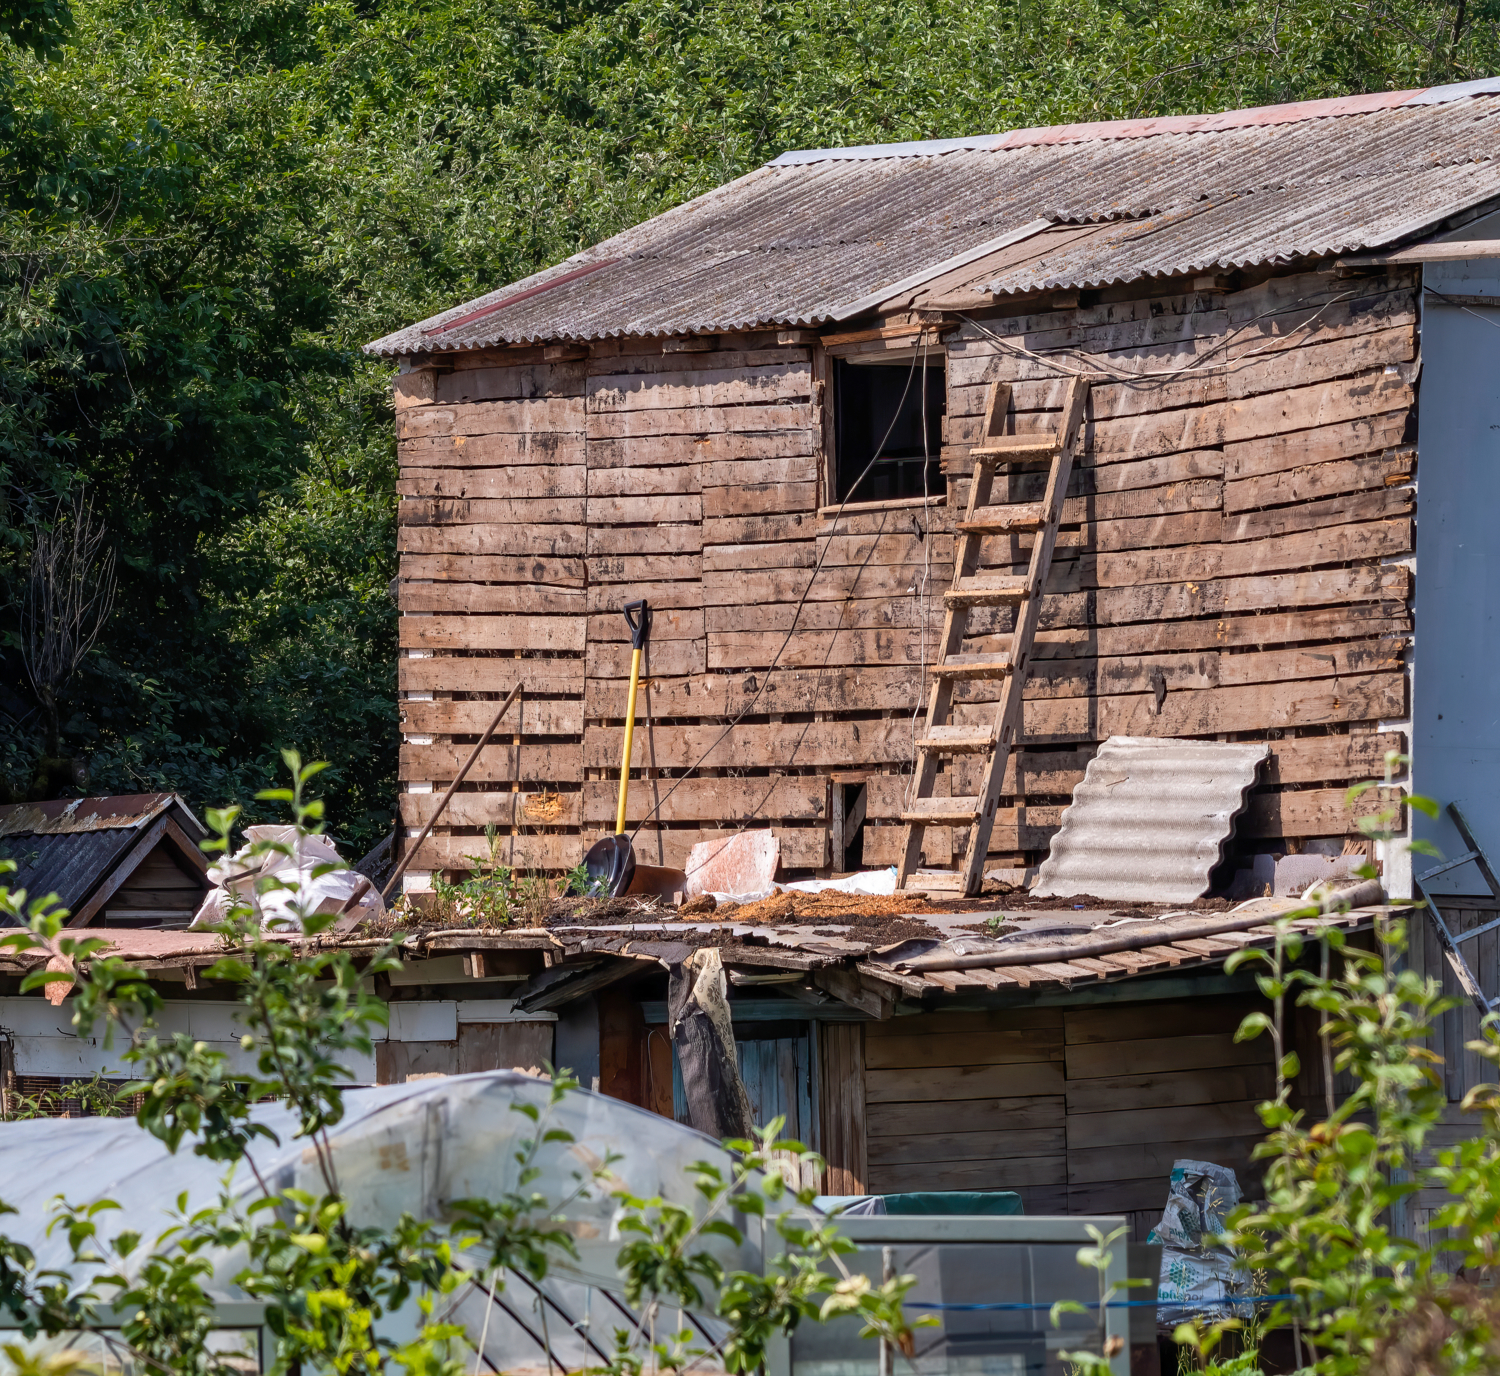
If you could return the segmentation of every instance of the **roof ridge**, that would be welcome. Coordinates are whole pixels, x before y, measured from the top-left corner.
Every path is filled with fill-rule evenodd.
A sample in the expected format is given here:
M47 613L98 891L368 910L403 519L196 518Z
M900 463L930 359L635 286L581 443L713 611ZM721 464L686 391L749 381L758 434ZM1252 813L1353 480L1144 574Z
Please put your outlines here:
M825 149L789 150L766 165L774 168L826 161L856 161L919 156L937 156L956 151L1000 151L1023 147L1103 140L1140 138L1179 133L1210 133L1248 127L1266 127L1320 119L1352 116L1409 105L1436 105L1477 95L1500 93L1500 76L1442 86L1344 96L1200 114L1088 122L1024 128L994 134Z

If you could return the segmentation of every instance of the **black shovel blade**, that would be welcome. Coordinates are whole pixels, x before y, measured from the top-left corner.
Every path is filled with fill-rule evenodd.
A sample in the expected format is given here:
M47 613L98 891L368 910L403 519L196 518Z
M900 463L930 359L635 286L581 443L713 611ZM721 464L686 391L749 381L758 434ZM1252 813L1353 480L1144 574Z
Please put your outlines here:
M635 874L636 864L630 838L622 833L606 837L595 843L586 854L584 861L588 882L588 892L597 895L605 892L612 896L619 896L628 888Z

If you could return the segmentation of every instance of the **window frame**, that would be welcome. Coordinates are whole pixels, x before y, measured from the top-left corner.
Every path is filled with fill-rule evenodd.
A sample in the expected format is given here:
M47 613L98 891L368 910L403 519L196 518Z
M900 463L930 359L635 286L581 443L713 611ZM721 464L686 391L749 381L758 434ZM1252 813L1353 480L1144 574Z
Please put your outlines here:
M840 503L837 497L837 428L834 363L838 361L877 366L908 364L923 353L920 330L886 341L887 347L871 349L869 342L820 347L815 351L814 377L821 404L821 426L817 489L819 500L817 512L819 519L828 520L839 514L925 509L948 504L948 476L940 471L941 487L927 496L902 497ZM946 423L951 395L948 348L940 338L927 348L928 367L943 369L943 419ZM941 432L938 437L936 461L940 464L944 438Z

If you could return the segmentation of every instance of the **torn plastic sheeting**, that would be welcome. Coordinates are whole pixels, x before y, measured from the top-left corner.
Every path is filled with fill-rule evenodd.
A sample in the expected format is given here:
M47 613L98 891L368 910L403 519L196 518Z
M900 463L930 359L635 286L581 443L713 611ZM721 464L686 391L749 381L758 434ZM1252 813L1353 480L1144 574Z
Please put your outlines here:
M295 906L320 914L337 913L365 879L349 867L330 840L324 835L297 835L296 828L289 826L252 826L245 829L247 844L232 856L209 867L208 878L217 886L207 894L190 926L203 929L223 921L236 903L248 903L257 911L263 930L301 930ZM385 906L378 892L370 885L340 925L344 928L384 914ZM266 843L285 848L254 854L254 846ZM323 865L339 866L320 875L314 872Z
M326 1133L355 1226L393 1227L404 1212L419 1218L442 1218L450 1201L534 1190L552 1201L572 1197L563 1225L576 1243L576 1255L554 1254L543 1288L556 1317L550 1337L572 1371L604 1364L597 1352L572 1349L591 1311L618 1314L638 1355L646 1356L647 1327L624 1299L616 1259L621 1244L619 1190L642 1198L661 1196L701 1218L704 1206L688 1167L701 1159L727 1172L730 1156L718 1144L671 1120L616 1099L576 1089L550 1108L551 1084L519 1073L498 1071L345 1092L346 1117ZM262 1193L246 1160L226 1168L184 1148L175 1156L131 1119L40 1119L11 1125L0 1136L0 1176L21 1180L43 1160L78 1205L111 1198L122 1207L101 1219L105 1239L131 1228L152 1238L173 1221L173 1203L185 1192L187 1213L216 1202L224 1189L243 1206ZM490 1370L547 1372L546 1352L497 1308L486 1322L485 1288L463 1287L433 1317L440 1323L451 1313L476 1346L483 1331ZM251 1117L275 1130L279 1141L256 1147L255 1162L273 1191L299 1187L319 1195L326 1187L291 1114L277 1104L260 1104ZM6 1234L34 1249L39 1266L64 1268L81 1280L91 1268L74 1263L62 1229L49 1229L53 1190L36 1188L12 1197L18 1212L7 1219ZM705 1232L698 1243L728 1269L761 1269L761 1220L742 1216L743 1243ZM246 1263L242 1252L211 1250L207 1290L221 1304L246 1300L232 1279ZM534 1106L549 1127L569 1131L574 1141L549 1144L537 1157L537 1178L525 1181L518 1155L537 1128L516 1106ZM682 1319L713 1342L723 1335L719 1319L689 1312ZM504 1291L513 1309L529 1315L533 1296L520 1283ZM414 1299L405 1312L387 1316L386 1327L419 1321ZM150 1248L141 1247L125 1263L127 1275L143 1262ZM590 1181L607 1160L608 1178Z
M1219 1240L1225 1229L1225 1220L1242 1196L1234 1170L1217 1164L1187 1159L1175 1160L1169 1180L1168 1200L1161 1219L1146 1241L1163 1245L1158 1295L1157 1323L1169 1333L1176 1325L1197 1318L1221 1319L1235 1316L1233 1301L1241 1295L1249 1278L1239 1265L1233 1249Z

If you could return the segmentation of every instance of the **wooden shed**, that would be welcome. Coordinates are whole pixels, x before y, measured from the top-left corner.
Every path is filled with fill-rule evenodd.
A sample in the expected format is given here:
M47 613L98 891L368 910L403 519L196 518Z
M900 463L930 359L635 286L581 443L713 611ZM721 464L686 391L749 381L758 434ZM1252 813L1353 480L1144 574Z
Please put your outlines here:
M207 861L198 846L208 833L182 799L173 792L45 801L0 807L0 860L11 860L15 872L0 877L7 886L26 890L32 900L52 894L69 910L68 927L186 928L211 887Z
M630 819L642 859L679 866L693 843L734 828L772 827L786 871L829 873L896 862L972 467L970 455L994 383L1008 383L1006 433L1051 433L1074 378L1091 382L1025 691L1022 742L1007 764L987 864L1035 865L1099 742L1116 735L1270 741L1271 758L1236 829L1235 856L1341 850L1356 831L1344 790L1379 773L1388 750L1410 755L1419 371L1424 334L1452 312L1423 283L1424 261L1490 254L1500 172L1492 154L1500 86L1474 84L1209 115L1039 129L969 139L794 153L529 278L376 341L369 351L398 360L402 814L412 835L508 688L526 683L524 710L483 756L411 872L463 867L497 826L497 858L520 866L565 870L612 824L630 649L622 603L645 597L656 611L635 747ZM988 720L1003 684L978 678L954 686L956 722ZM992 651L1014 626L1011 607L978 608L964 651ZM986 540L981 572L1024 572L1032 535ZM955 755L937 772L936 794L973 795L981 759ZM952 865L968 832L929 826L920 841L926 866ZM1422 637L1424 683L1439 684L1466 647ZM1034 501L1040 478L1010 477L1000 500ZM1385 876L1395 895L1410 885L1398 856ZM1500 844L1500 804L1480 826Z

